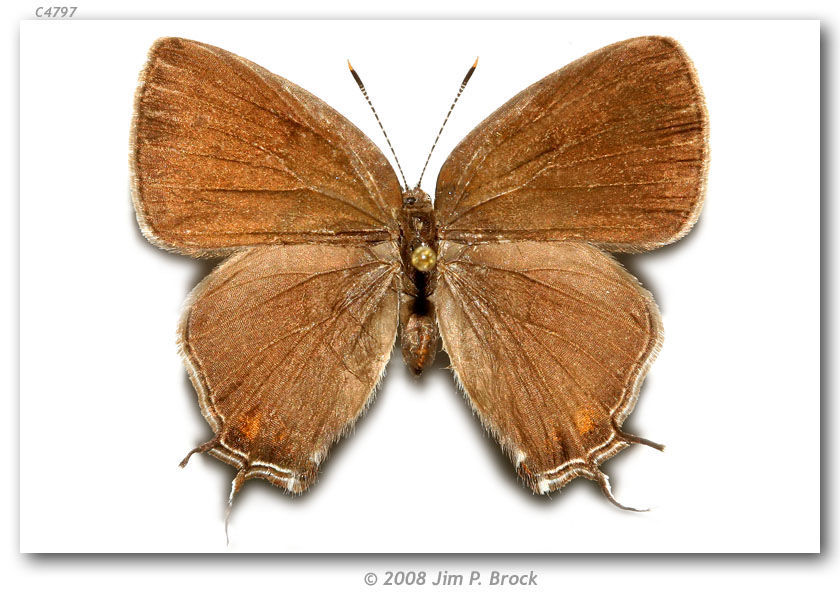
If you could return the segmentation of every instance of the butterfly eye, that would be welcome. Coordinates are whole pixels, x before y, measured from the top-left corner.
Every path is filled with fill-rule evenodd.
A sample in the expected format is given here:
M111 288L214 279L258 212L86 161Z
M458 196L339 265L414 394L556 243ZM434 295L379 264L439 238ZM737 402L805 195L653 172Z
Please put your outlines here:
M422 272L428 272L436 265L437 259L436 253L429 247L425 245L420 245L412 252L411 259L412 265L418 270Z
M417 199L413 197L409 197L404 199L404 204L407 205L412 205L416 203Z

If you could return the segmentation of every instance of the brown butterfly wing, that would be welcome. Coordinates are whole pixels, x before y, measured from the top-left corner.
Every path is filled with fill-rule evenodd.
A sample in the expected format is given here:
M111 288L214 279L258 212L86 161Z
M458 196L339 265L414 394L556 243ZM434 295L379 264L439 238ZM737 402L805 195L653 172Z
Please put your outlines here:
M395 239L398 231L394 213L401 205L400 186L392 169L375 145L344 117L302 88L240 57L216 47L184 39L164 38L154 43L137 92L132 137L133 196L140 226L152 242L166 249L190 255L223 254L240 247L263 244L311 242L356 243Z
M668 38L644 37L613 44L583 57L522 91L473 130L449 156L438 177L435 203L439 214L441 238L456 241L585 239L609 250L628 252L645 250L671 243L686 233L697 219L703 199L708 153L706 108L693 66L677 42Z
M662 331L659 314L653 299L616 261L594 246L583 242L521 242L472 245L444 242L441 249L440 276L434 296L443 343L461 384L484 425L494 434L517 467L518 472L535 492L544 493L555 490L580 475L598 481L609 495L606 479L597 466L634 441L653 444L620 431L620 426L634 406L641 383L661 343Z
M215 269L192 293L179 330L181 348L204 415L217 436L196 450L208 452L239 469L238 482L258 476L297 493L311 484L328 449L363 411L388 360L397 331L397 292L395 282L399 267L395 244L387 242L373 248L318 245L262 246L238 252Z

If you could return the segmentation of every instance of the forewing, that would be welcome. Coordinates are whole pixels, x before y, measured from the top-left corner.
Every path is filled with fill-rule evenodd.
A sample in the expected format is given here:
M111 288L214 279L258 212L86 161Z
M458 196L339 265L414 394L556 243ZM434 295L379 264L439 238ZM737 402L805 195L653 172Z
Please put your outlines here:
M658 311L652 297L613 259L587 242L518 242L469 246L446 242L442 247L439 282L435 292L435 303L444 346L460 382L484 425L495 435L523 478L534 491L547 494L580 475L600 481L607 492L606 480L597 466L634 441L648 442L620 431L620 426L634 406L641 383L660 345L662 332Z
M475 128L450 154L438 177L436 196L441 238L455 241L583 239L610 250L629 252L649 249L673 242L690 230L702 207L707 165L707 118L704 102L693 66L677 42L666 37L643 37L617 43L587 55L522 91Z
M258 476L297 493L311 484L328 449L363 411L389 358L397 329L397 293L394 276L398 271L396 246L388 241L373 248L318 245L292 245L259 247L238 252L220 265L194 289L180 326L181 348L204 415L217 435L200 448L239 468L239 482Z
M209 45L178 38L162 38L153 45L137 91L132 135L133 196L138 219L146 236L160 247L190 255L223 254L239 247L264 244L327 241L331 243L357 243L395 239L398 229L394 216L401 203L400 188L394 172L375 145L343 116L303 89L230 52Z

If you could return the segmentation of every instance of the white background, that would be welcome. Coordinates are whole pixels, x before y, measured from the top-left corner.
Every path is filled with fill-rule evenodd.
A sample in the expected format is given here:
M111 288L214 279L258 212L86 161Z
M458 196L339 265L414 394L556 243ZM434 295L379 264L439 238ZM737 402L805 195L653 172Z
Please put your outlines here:
M679 39L695 62L710 108L712 159L707 204L696 231L673 247L626 261L661 305L666 332L665 348L651 371L629 429L668 445L664 455L638 446L606 465L620 502L653 508L647 515L622 512L604 500L594 485L582 479L549 499L532 496L482 429L444 369L412 382L397 353L371 411L329 458L316 485L300 499L262 482L250 481L234 506L231 551L342 552L811 552L819 550L819 28L818 22L660 23L522 22L104 22L22 23L21 42L21 549L27 552L226 551L221 517L233 470L208 457L196 457L184 472L176 466L187 450L210 437L175 349L174 332L182 301L207 268L199 261L168 255L145 242L136 229L127 183L128 130L134 86L148 47L157 36L181 35L230 49L311 90L382 142L374 119L345 67L349 56L363 78L412 182L466 69L479 54L479 68L457 108L430 166L427 190L449 151L472 127L515 92L566 63L605 44L642 34L667 34Z
M294 556L289 554L277 557L237 556L123 557L18 555L18 543L23 548L28 538L25 505L34 500L24 493L27 480L24 454L33 444L27 445L25 422L18 432L18 404L13 400L20 394L22 412L27 391L18 377L18 273L25 279L25 272L18 269L18 258L23 262L24 249L19 247L18 203L14 200L24 188L16 170L19 164L18 137L18 110L23 104L18 98L20 19L31 19L35 4L28 2L7 3L0 10L5 18L3 61L1 66L6 93L2 94L2 103L7 110L5 144L0 145L1 167L8 201L0 203L3 209L1 222L6 224L4 260L0 264L9 284L9 295L0 300L8 309L8 344L0 350L10 402L2 403L7 408L2 421L7 424L7 459L1 474L10 483L0 497L7 518L0 522L0 534L7 541L1 564L4 573L4 591L21 598L84 597L84 598L147 598L156 595L210 598L235 597L244 598L253 595L289 595L317 591L343 595L342 597L367 597L390 591L382 586L368 587L361 582L366 570L381 574L387 569L448 569L451 572L479 569L488 574L491 568L509 572L535 570L540 573L540 585L528 593L544 597L573 596L603 597L620 593L625 599L673 596L675 593L684 598L726 597L751 595L769 598L833 598L838 587L836 540L839 531L835 517L837 444L831 440L833 436L824 436L822 555L794 556ZM740 227L737 234L716 236L717 243L741 250L732 254L740 258L737 262L770 273L780 293L795 289L795 278L802 275L802 268L819 263L816 226L813 220L790 241L793 229L776 220L771 224L773 213L783 211L786 219L793 219L805 206L814 206L814 194L805 194L802 186L814 182L818 162L797 159L815 146L791 147L775 143L781 121L789 131L817 119L816 102L811 102L812 113L780 110L777 98L785 87L795 87L792 80L808 63L814 63L813 51L807 61L795 58L802 49L787 34L758 36L744 22L723 25L733 32L730 37L714 33L721 24L698 23L695 26L712 38L721 55L714 58L714 48L706 53L706 59L714 61L714 70L727 83L716 84L717 94L724 93L734 107L728 111L726 102L716 109L712 100L713 155L710 196L700 227L671 250L641 256L630 267L656 294L664 313L667 337L663 354L644 388L638 411L629 421L634 430L669 444L665 455L643 449L628 451L608 464L615 465L608 470L614 475L617 492L626 501L636 500L655 506L656 510L643 516L644 519L654 518L666 507L665 497L654 486L660 472L672 477L680 474L679 465L670 467L676 442L670 432L666 436L653 419L669 404L655 389L665 376L666 362L679 365L682 362L668 357L683 351L675 347L679 332L675 331L677 311L692 314L681 291L685 284L665 286L660 265L674 260L673 271L690 267L682 263L706 235L706 228L724 229L717 225L723 217L716 217L714 205L719 205L719 211L731 206L732 201L722 204L714 200L715 188L724 190L727 197L756 206L761 198L774 198L779 211L756 210L745 222L754 223L760 217L770 231L754 226ZM630 10L623 1L605 1L597 4L558 6L529 0L512 3L492 0L454 4L447 0L429 0L422 8L415 4L396 5L386 0L357 0L352 7L338 0L279 6L274 1L240 0L236 4L214 0L150 0L141 6L119 7L93 0L81 8L86 18L164 16L281 18L285 16L379 17L628 17L662 18L664 16L742 18L749 15L778 18L792 16L824 17L821 34L825 79L824 102L828 111L825 122L825 194L831 194L830 173L837 168L837 159L828 152L837 143L837 120L827 118L832 114L827 99L836 98L836 23L839 21L835 4L821 0L803 0L792 7L786 2L765 2L757 15L753 6L736 0L711 0L696 7L657 0L638 0ZM816 462L816 429L811 429L811 444L794 446L786 454L804 457L793 472L761 479L770 467L757 474L756 466L772 465L780 456L768 441L776 432L753 433L754 447L747 452L754 459L746 464L735 462L732 469L747 469L744 479L753 480L753 487L761 492L751 510L771 505L764 514L771 513L764 526L769 532L762 539L772 537L782 523L802 516L788 503L779 500L779 495L792 487L799 489L803 498L809 495L815 479L813 468L805 474L801 468ZM87 519L87 525L78 525L79 544L97 527L90 510L68 517L63 505L82 495L93 503L102 492L102 483L89 492L79 490L92 476L98 476L98 456L75 456L72 471L76 480L71 486L51 485L44 494L50 503L36 518L49 518L49 511L58 510L68 521ZM583 506L600 500L585 484L569 487L550 503L538 532L561 539L568 535L570 524L576 522ZM201 499L205 504L217 504L203 513L204 529L216 529L210 533L214 546L201 549L214 551L220 545L221 495L230 474L224 466L213 468L214 460L196 461L189 471L179 473L173 468L172 482L197 471L210 471L216 479ZM380 428L377 422L384 416L389 386L397 387L398 383L386 384L372 412L364 419L355 436L333 455L319 486L323 488L344 468L354 469L351 447L364 443L360 440ZM814 339L791 351L782 339L765 338L763 344L754 344L751 351L773 345L773 348L786 348L762 370L762 377L780 376L779 361L786 362L798 353L809 354L813 371L797 373L793 369L789 378L796 377L802 386L815 379L818 350ZM795 311L781 311L770 323L777 326L779 323L796 323L800 319L800 328L813 330L820 299L816 297L817 273L812 273L809 286L801 289L798 300L791 300L799 308ZM729 301L743 305L747 301L731 294L725 298L719 288L726 288L727 277L719 275L721 266L704 263L702 293L719 318L728 312L720 304ZM706 423L708 405L722 395L734 401L737 395L724 384L716 385L705 381L709 377L691 377L683 382L683 392L699 398L701 391L712 389L693 417ZM478 72L462 101L446 136L451 136L448 145L440 148L440 161L455 141L485 114L461 113L479 80ZM237 507L231 533L234 535L232 550L237 548L247 527L245 521L258 497L276 498L272 490L245 493L242 505ZM187 288L198 277L197 267L182 266L180 276L171 277L175 285L182 285L176 294L164 280L157 294L169 293L170 318L177 318L177 305ZM836 356L827 353L823 431L832 432L839 426L838 411L832 407L831 372L839 366ZM385 60L393 55L406 56L416 41L426 55L435 45L452 40L441 40L438 36L420 39L404 36L398 52L392 49L376 54L378 60ZM377 61L367 60L364 72L360 62L356 62L372 91L380 111L391 113L392 108L384 106L383 94L388 94L388 84L373 84ZM836 244L830 235L824 237L827 279L823 288L826 300L834 297L832 273L836 277ZM722 496L720 503L732 501L741 487L723 485L718 478L703 480L700 476L692 484L699 494L708 488ZM174 431L178 436L192 435L195 440L202 438L203 426L196 410L183 420L192 431L180 426L176 421L171 427L159 419L158 428ZM298 58L309 53L298 49L294 61L276 63L276 55L247 55L243 44L230 48L288 76L288 70ZM148 525L150 520L143 516L148 506L111 515L113 529L124 531L138 518ZM659 21L648 26L627 22L614 26L628 31L637 28L642 33L667 32L676 35L673 25L682 31L688 26ZM788 400L787 417L795 417L804 407L815 403L815 391L802 389ZM54 58L49 70L51 77L70 69L81 70L92 67L73 63L66 46ZM694 511L688 521L677 525L673 536L689 538L697 532L691 521L698 519L713 527L713 519L704 515L705 508ZM415 395L419 404L431 397L437 406L447 402L459 406L459 400L448 386L444 394L428 391L430 384ZM326 98L349 116L380 144L376 129L364 121L363 111L339 104L332 96ZM58 119L71 96L83 91L73 84L52 99L49 107L54 119ZM44 277L53 278L67 268L68 264L82 260L82 253L58 252L54 266ZM698 45L679 35L698 65L707 94L712 93L709 70L701 64ZM463 68L454 55L432 65L435 77L423 83L429 89L449 62L458 73L452 77L459 82ZM490 470L496 477L505 477L506 467L501 461L494 463L492 445L488 442L475 455L495 467ZM500 92L504 99L515 91L513 82L527 61L505 74L495 73L494 78L502 78ZM170 398L170 408L181 406L186 414L191 401L189 390L183 380ZM560 38L554 46L576 42L578 31L584 32L584 23L555 23L564 28L566 38ZM689 335L695 336L722 332L724 327L705 316ZM412 114L411 120L396 114L386 121L393 139L398 128L409 126L427 110ZM724 113L727 115L729 137L728 164L720 165L721 128ZM623 530L601 537L600 551L614 551L626 536ZM836 231L838 211L830 209L832 200L827 196L823 214L826 232ZM52 349L40 349L45 378L54 369L59 357ZM654 477L639 484L639 494L628 497L637 481L639 470L634 463L644 461ZM107 62L111 48L123 42L116 30L110 35L103 54L97 57L95 64ZM467 588L466 593L479 592L488 596L520 595L513 589ZM705 359L721 362L732 355L725 340ZM189 485L180 484L176 491L171 488L160 490L167 502L176 503ZM357 41L356 23L348 23L340 37L344 46ZM829 337L825 342L826 353L837 338L836 321L826 319L825 330ZM136 486L120 495L107 494L109 502L130 504ZM461 404L465 440L477 434ZM390 525L397 530L426 513L405 513L397 525ZM516 513L498 514L486 525L491 530L500 520L511 520ZM180 510L179 519L191 519L190 512L202 510L201 504L192 503L188 510ZM409 171L407 154L413 145L400 141L401 159ZM763 305L741 312L740 323L758 320L752 313ZM243 23L216 24L226 35L239 28ZM578 55L558 57L544 72L550 71ZM433 593L439 591L431 588L402 589L403 594ZM166 254L150 249L146 257L167 263ZM803 259L793 268L784 269L788 258L800 253ZM143 52L131 51L132 68L139 69ZM124 179L113 203L127 202ZM323 89L313 87L309 80L298 77L297 82L326 97ZM45 179L59 167L56 163L45 163L42 175ZM473 494L475 508L496 498ZM401 503L427 486L418 485L398 499ZM174 340L173 328L160 323L157 329ZM130 229L130 211L122 213L122 230ZM119 85L133 88L135 75L126 76ZM112 79L121 73L100 69L100 77ZM746 358L744 352L731 360L730 371ZM814 243L810 251L801 250L802 239L810 238ZM508 494L524 494L508 478ZM781 169L777 165L796 159L798 171L793 167ZM114 137L121 137L125 144L125 125L121 122ZM645 543L647 529L632 541L638 546ZM481 70L488 70L487 53L482 49ZM422 130L420 137L432 137L439 123L431 124L432 133ZM50 455L50 461L63 460L61 449ZM56 136L47 136L40 151L45 151ZM346 530L333 533L329 539L348 537ZM722 442L715 429L710 433L710 442ZM125 155L111 158L124 169ZM785 435L792 435L786 421L779 431ZM149 39L167 25L159 21ZM401 367L396 362L388 376L396 376ZM387 510L385 498L377 498L380 510ZM774 297L764 298L763 303L782 304ZM180 458L180 446L166 453ZM480 476L480 463L473 461L471 467ZM817 523L816 504L810 516L812 523ZM430 102L429 114L438 110L437 102ZM284 519L287 525L300 516L298 513ZM126 445L122 442L114 452L126 452ZM702 466L704 457L699 453L694 463ZM597 31L606 26L603 22L589 27ZM572 506L572 496L581 496L582 501ZM273 33L281 23L267 23ZM456 497L453 492L440 492L449 499ZM447 106L453 90L445 91ZM801 321L803 317L813 319L810 326ZM76 154L63 152L62 161ZM257 528L269 526L265 520L257 524ZM767 543L757 550L773 550ZM751 520L744 510L738 517ZM293 503L284 502L286 514ZM595 47L580 47L580 54ZM121 470L126 470L125 461L119 461ZM52 519L47 526L55 526L58 519ZM171 344L160 353L172 352ZM371 534L372 524L361 537ZM732 335L722 337L734 344ZM20 338L22 349L25 349L25 337ZM177 371L177 362L172 363L170 369ZM781 24L764 24L769 27L782 27ZM534 73L532 81L545 73ZM406 403L400 398L389 403ZM108 110L101 100L99 109ZM121 487L112 479L114 490ZM103 502L98 502L97 509L103 510ZM342 50L337 54L355 56ZM44 445L52 443L43 435ZM322 493L313 488L312 496ZM810 161L809 169L800 165ZM704 311L693 317L700 320ZM155 437L158 443L165 432ZM441 113L429 121L438 121ZM461 130L455 130L461 118ZM708 466L699 470L708 474ZM707 444L707 450L718 444ZM217 43L224 43L220 34ZM97 177L106 171L100 168ZM621 35L604 41L620 39ZM88 186L95 177L85 181ZM411 30L415 24L405 24ZM46 405L48 399L38 399ZM737 280L730 274L728 280Z

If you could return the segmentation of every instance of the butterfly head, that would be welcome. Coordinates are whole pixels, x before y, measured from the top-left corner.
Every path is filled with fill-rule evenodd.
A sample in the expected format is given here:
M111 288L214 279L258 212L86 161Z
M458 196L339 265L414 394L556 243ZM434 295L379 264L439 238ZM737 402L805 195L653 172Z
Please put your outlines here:
M432 209L432 204L431 197L419 187L403 191L402 198L404 208L425 209Z

